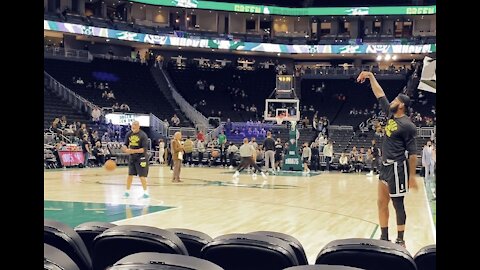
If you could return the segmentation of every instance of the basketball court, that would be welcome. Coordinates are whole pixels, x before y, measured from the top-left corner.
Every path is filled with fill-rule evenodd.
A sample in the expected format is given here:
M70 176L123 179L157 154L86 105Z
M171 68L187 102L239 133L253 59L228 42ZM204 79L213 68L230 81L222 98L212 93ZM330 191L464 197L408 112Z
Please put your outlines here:
M302 176L302 172L281 172L275 176L269 175L267 184L260 176L254 181L251 176L244 173L240 174L238 186L232 183L232 175L234 171L226 168L198 168L182 167L181 178L184 182L179 184L171 183L172 174L167 166L151 166L148 179L150 199L139 199L143 195L139 179L135 177L130 198L123 198L127 172L127 167L120 167L110 173L102 168L49 170L44 172L44 218L52 218L73 226L88 221L106 221L118 224L130 224L154 226L160 228L186 228L201 231L213 237L229 233L243 233L261 230L268 230L286 233L296 237L303 245L310 263L314 262L317 254L328 242L343 238L379 238L376 197L378 177L367 177L363 174L320 173L311 172L310 176ZM414 255L421 247L435 243L435 230L422 177L417 177L419 190L411 192L406 198L407 226L405 237L408 250ZM395 223L395 211L390 203L390 234L392 239L396 238Z

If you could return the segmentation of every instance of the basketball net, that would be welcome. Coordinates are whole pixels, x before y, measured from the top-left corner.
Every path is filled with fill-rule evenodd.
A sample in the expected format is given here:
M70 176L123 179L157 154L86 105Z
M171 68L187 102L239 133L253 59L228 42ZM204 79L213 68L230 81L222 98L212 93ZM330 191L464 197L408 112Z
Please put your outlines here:
M277 125L281 125L286 117L288 115L282 114L280 114L275 117L276 119Z

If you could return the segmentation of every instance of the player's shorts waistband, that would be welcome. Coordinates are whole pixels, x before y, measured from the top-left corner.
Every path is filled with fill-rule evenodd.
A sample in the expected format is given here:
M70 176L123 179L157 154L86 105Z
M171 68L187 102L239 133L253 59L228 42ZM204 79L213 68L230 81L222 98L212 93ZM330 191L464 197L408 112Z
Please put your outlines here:
M403 159L405 160L394 161L396 160L387 159L387 160L382 162L384 166L388 166L396 164L405 162L407 160Z

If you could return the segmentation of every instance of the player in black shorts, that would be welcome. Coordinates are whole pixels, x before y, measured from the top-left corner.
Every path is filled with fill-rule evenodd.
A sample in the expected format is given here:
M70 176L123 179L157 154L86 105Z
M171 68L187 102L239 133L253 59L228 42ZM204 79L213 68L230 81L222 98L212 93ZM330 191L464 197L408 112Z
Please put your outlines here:
M417 189L416 174L417 151L416 148L416 127L405 114L408 108L410 101L409 97L403 94L399 94L390 104L387 99L383 90L372 73L364 71L357 77L357 82L363 83L367 79L369 79L374 94L378 100L382 110L387 116L388 121L385 130L385 135L382 145L382 165L380 170L378 190L378 203L379 218L381 230L381 240L388 240L388 225L389 211L388 206L391 198L396 212L398 237L395 242L405 247L404 235L406 216L404 205L404 197L408 192L409 188L413 189ZM407 152L408 154L408 167L407 164Z
M126 135L124 146L122 146L122 151L130 155L128 164L129 166L126 191L124 195L129 198L130 194L130 190L132 183L134 175L138 175L141 181L142 186L144 191L143 198L149 198L147 187L147 180L149 165L147 148L148 142L148 137L144 131L140 130L140 126L138 121L134 121L131 125L131 130Z
M275 161L275 166L276 168L274 170L280 171L281 167L281 163L283 158L283 154L284 148L283 150L283 145L280 138L277 138L277 140L275 144L275 157L274 155Z

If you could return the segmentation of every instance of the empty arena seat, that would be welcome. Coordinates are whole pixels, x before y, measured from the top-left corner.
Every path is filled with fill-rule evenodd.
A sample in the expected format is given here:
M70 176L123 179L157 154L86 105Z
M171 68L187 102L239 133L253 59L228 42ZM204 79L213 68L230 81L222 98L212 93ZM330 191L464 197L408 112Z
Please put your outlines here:
M67 254L78 266L82 270L90 270L92 267L92 262L90 256L86 247L82 239L74 229L69 227L69 226L60 222L44 219L44 243L48 244L61 250Z
M106 222L86 222L75 227L74 230L79 234L87 248L91 257L93 256L93 241L95 237L102 233L106 230L115 226L117 226L115 224Z
M349 239L336 240L329 243L321 250L316 259L316 264L342 265L362 268L366 270L382 270L386 269L393 270L416 270L415 262L408 251L400 245L386 241L374 239L351 238Z
M98 270L103 270L107 267L112 265L123 257L140 252L155 252L188 255L188 252L185 247L180 238L176 236L173 232L149 226L123 225L119 225L111 228L105 231L94 239L93 265L93 269Z
M435 270L436 268L436 245L431 245L424 247L419 250L414 257L414 260L417 266L417 270Z
M151 252L142 252L126 256L117 262L107 270L125 270L129 269L144 270L189 270L193 269L198 270L223 270L222 268L215 264L206 260L184 255L172 254L166 254Z
M217 237L203 248L201 252L201 257L214 263L227 270L280 270L289 267L298 265L298 263L295 252L287 242L273 237L255 234L229 234Z
M305 253L304 249L300 242L295 238L292 236L282 233L278 232L266 231L257 231L255 232L251 232L251 234L256 234L268 236L280 239L288 243L295 252L299 265L308 265L308 260Z
M55 270L80 270L76 263L64 252L57 248L47 244L44 244L44 269Z
M200 253L202 248L206 245L213 240L210 236L202 232L193 230L178 228L170 228L166 229L173 232L181 239L187 250L189 255L195 257L200 258Z
M298 266L286 268L283 270L364 270L364 269L353 267L338 265L305 265L301 266Z

